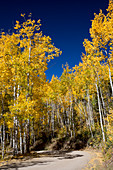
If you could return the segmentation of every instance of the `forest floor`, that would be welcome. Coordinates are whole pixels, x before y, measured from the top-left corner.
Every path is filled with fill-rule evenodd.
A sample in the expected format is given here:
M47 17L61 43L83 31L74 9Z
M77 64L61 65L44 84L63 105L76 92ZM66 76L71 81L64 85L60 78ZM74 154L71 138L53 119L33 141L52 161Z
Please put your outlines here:
M101 152L96 150L86 149L85 150L75 151L69 151L71 152L63 151L39 151L31 152L31 154L29 155L19 156L15 158L8 159L4 161L0 162L0 170L10 169L13 170L36 170L77 170L85 169L86 170L92 170L96 169L103 170L103 157Z

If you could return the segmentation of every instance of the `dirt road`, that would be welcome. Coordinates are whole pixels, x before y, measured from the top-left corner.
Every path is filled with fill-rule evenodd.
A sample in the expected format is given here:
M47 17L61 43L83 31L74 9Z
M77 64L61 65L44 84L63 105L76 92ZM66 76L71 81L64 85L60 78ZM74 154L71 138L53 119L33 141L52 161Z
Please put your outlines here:
M91 160L93 156L94 158L94 154L92 152L82 151L73 151L71 152L59 154L55 154L57 153L51 155L51 153L49 156L45 156L31 159L26 161L18 162L20 163L14 162L8 165L4 165L4 166L0 168L0 170L8 169L11 170L81 170L85 168L90 160Z
M19 170L80 170L87 164L91 157L91 155L89 153L81 151L73 151L73 152L65 154L63 157L63 155L60 157L47 157L41 158L37 160L37 164L36 165L27 167L19 168Z

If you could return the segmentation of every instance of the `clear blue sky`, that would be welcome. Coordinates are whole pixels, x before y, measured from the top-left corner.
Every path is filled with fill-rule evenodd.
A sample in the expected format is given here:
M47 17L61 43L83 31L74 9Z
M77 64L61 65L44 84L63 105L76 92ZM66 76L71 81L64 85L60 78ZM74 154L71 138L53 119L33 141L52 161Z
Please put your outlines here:
M89 29L91 26L91 21L94 17L94 13L98 13L101 8L105 14L106 13L106 9L108 5L109 1L110 0L20 0L16 1L8 0L2 0L0 3L0 29L4 29L4 31L8 31L8 29L12 29L14 25L16 20L21 20L20 14L25 12L27 16L31 11L33 19L37 20L41 18L41 21L43 34L48 35L52 38L52 41L56 47L61 49L63 54L59 57L53 60L49 63L48 68L49 68L46 73L48 79L52 79L51 78L53 74L58 76L59 77L62 73L62 64L66 65L66 61L68 63L70 67L72 67L80 62L82 52L84 52L83 44L84 38L88 38L89 40Z

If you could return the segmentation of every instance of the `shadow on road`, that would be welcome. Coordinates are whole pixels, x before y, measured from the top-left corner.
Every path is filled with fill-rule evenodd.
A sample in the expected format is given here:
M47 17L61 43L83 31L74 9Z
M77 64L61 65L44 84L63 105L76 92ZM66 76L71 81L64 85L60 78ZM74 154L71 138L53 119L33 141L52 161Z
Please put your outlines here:
M65 155L64 157L58 158L59 160L66 159L73 159L78 157L82 157L84 155L75 154L77 155Z
M46 151L48 152L45 151L44 153L38 153L38 157L34 157L38 159L36 160L31 159L33 158L29 159L26 159L26 161L22 161L15 163L11 163L1 166L0 169L1 170L9 169L14 170L18 170L18 168L22 168L31 166L38 165L40 166L49 164L50 162L54 162L54 159L50 160L40 160L40 158L43 159L44 157L49 158L57 158L58 160L69 159L73 159L75 158L85 156L83 155L77 154L73 155L68 153L69 152L63 151L48 151L50 152Z
M46 164L52 161L31 161L29 162L25 162L17 163L13 163L5 165L4 164L1 168L0 166L0 170L10 169L17 170L19 169L17 168L29 167L27 166L41 165L48 165Z

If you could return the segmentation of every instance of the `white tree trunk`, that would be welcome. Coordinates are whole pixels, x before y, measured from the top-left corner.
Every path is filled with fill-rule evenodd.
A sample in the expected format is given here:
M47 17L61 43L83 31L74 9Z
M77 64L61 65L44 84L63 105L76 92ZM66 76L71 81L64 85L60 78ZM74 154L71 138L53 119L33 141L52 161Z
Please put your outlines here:
M89 89L87 89L87 97L88 101L87 106L87 110L89 122L89 126L91 134L92 139L93 138L92 127L91 127L93 123L93 117L91 109L90 102Z
M28 117L27 121L27 125L26 136L27 137L26 142L26 151L29 152L30 138L30 120ZM27 89L28 87L27 92L28 90L26 97L26 102L29 96L30 80L30 74L28 71L27 76ZM30 65L31 51L31 41L30 39L30 44L28 45L30 45L29 50L29 54L28 63L28 67Z
M17 121L17 117L15 112L14 120L14 124L13 137L13 152L14 156L18 154L18 146L17 142L18 142L17 136L18 132ZM14 108L16 105L16 84L15 82L14 89Z
M109 70L109 74L110 82L112 93L112 98L113 96L113 85L111 75L110 65L108 63Z
M103 127L102 117L101 110L101 105L99 96L99 92L97 84L97 81L95 85L96 85L97 92L98 104L99 110L100 120L101 128L102 132L103 142L105 142L105 135Z
M20 133L20 153L22 154L23 153L22 142L22 131L21 126L19 127Z
M4 159L5 146L5 120L3 123L3 134L2 147L2 158Z
M24 135L23 139L24 149L24 153L26 153L26 125L25 123L24 130Z
M52 134L54 137L54 119L55 115L54 114L55 109L55 105L56 104L52 103L52 107L51 118L51 122L52 128L51 126L52 130Z
M0 141L2 147L2 124L0 127Z

